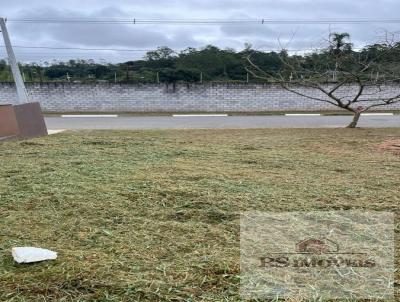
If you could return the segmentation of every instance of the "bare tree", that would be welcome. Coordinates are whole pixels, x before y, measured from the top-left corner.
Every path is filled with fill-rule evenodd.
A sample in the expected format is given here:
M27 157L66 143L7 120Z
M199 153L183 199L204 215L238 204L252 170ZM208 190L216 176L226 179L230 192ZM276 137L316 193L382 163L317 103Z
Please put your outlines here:
M286 90L310 100L324 102L351 112L354 120L347 127L356 128L362 112L400 102L400 88L395 84L400 80L396 74L399 70L399 55L400 44L395 42L395 35L386 34L384 43L369 45L358 51L353 50L353 46L349 41L350 35L346 33L330 33L328 41L328 47L307 55L289 55L284 49L280 53L281 68L277 71L263 70L253 59L254 51L247 56L247 71L257 78L281 85Z

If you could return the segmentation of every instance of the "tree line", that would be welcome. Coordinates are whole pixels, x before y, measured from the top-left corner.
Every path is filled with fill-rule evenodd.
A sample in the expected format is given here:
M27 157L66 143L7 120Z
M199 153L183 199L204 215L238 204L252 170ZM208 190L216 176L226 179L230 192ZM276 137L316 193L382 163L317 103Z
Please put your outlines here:
M78 59L65 62L46 62L42 64L32 63L20 65L25 81L30 82L95 82L101 81L127 83L167 83L186 82L190 83L215 81L234 82L247 82L247 73L244 64L245 51L236 52L232 49L223 49L210 45L200 49L190 48L178 53L167 47L160 47L154 51L147 52L143 59L116 64L101 64L91 60L84 60ZM9 68L3 59L0 63L0 81L13 81ZM277 58L276 53L264 53L264 58L269 66L274 66Z
M295 68L296 76L310 76L310 71L328 74L324 81L337 81L334 63L332 59L332 45L325 48L301 54L290 54L287 50L265 52L254 49L248 44L243 50L223 49L210 45L200 49L190 48L178 53L167 47L160 47L156 50L147 52L143 59L116 64L103 64L90 60L84 60L78 59L65 62L26 63L20 65L25 82L92 82L145 83L167 83L232 82L263 82L267 80L254 77L254 73L249 73L248 58L251 55L252 61L259 69L274 75L266 81L273 81L274 77L280 75L283 71L294 72L287 68L288 61L292 69ZM379 68L374 68L377 72L373 74L365 72L362 77L378 78L387 73L387 67L394 74L400 74L400 43L391 48L389 53L387 43L379 43L366 46L360 50L354 50L352 44L346 40L350 36L345 33L339 36L340 40L337 51L345 52L349 56L357 57L357 60L373 61L376 65L385 70L379 74ZM12 80L10 69L5 60L0 60L0 81L6 82ZM353 64L354 60L348 60L348 64ZM358 68L356 63L353 68ZM351 69L350 65L345 67Z

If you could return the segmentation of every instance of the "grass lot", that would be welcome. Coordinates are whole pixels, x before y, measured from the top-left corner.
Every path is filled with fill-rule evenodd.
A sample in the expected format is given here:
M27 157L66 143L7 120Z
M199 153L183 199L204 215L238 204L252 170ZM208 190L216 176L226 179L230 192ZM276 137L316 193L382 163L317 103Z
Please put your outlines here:
M300 130L265 129L261 130L187 130L165 131L101 131L71 132L24 142L7 142L0 145L0 301L239 301L239 212L248 210L275 211L364 209L400 211L400 156L377 149L383 141L400 138L400 129L306 129ZM10 254L11 246L43 246L59 252L59 260L29 265L15 265Z

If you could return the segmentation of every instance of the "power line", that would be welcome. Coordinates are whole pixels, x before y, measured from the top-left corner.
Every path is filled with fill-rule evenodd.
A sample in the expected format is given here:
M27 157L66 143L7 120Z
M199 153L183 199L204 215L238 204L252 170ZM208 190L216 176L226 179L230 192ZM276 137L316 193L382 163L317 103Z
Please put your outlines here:
M93 51L108 51L129 52L143 52L154 51L154 49L130 49L110 48L91 48L71 47L60 47L40 46L27 46L15 45L12 47L16 48L25 49L39 49L60 50L72 50ZM4 48L3 44L0 47Z
M131 49L109 48L93 48L71 47L62 47L40 46L29 46L17 45L13 47L17 50L17 56L24 60L32 59L55 60L61 60L71 58L77 59L82 58L88 59L89 58L106 60L105 56L115 55L116 52L127 54L124 57L128 56L133 53L144 53L152 51L157 51L157 49ZM284 49L289 53L303 53L316 52L326 50L326 48L303 48L301 49ZM252 51L268 53L271 52L279 53L283 49L275 49L257 48ZM187 49L172 49L173 52L177 54ZM1 50L5 46L0 44L0 56L2 55ZM359 51L364 48L353 48L354 51ZM198 47L197 51L201 51L203 49ZM107 51L110 53L103 53ZM45 50L51 50L46 52ZM114 55L111 52L114 52Z
M61 47L39 46L26 46L16 45L12 47L19 49L36 49L41 50L39 49L58 50L69 50L92 51L105 51L126 52L147 52L156 51L159 49L134 49L112 48L93 48L71 47ZM324 48L305 48L301 49L285 49L288 51L304 51L321 50ZM281 51L278 49L274 49L257 48L253 50L257 51ZM175 52L179 52L187 49L171 49ZM4 48L4 45L0 45L0 48ZM201 50L201 48L198 49Z
M288 19L284 20L270 19L138 19L134 18L126 19L80 19L54 18L32 19L27 18L25 19L8 19L8 22L17 23L60 23L83 24L106 24L111 25L128 24L132 25L149 24L149 25L153 24L202 25L225 25L235 25L258 24L264 25L267 24L374 24L372 23L381 24L400 24L400 19L396 18L391 19L387 18L381 19Z

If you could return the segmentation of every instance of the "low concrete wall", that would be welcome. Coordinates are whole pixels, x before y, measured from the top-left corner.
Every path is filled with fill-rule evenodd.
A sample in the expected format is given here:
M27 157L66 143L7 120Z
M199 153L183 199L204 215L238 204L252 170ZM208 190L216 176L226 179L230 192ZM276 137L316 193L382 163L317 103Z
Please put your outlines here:
M81 84L67 83L44 83L40 84L27 84L27 89L31 100L40 102L44 111L49 112L254 112L277 111L311 111L336 110L338 108L327 103L308 99L285 90L276 85L266 84L184 84L172 85L158 84ZM13 103L16 99L16 93L14 85L10 83L0 83L0 104ZM400 85L386 86L382 92L373 91L365 92L367 98L375 98L382 94L389 95L400 94ZM356 87L349 86L343 88L340 94L344 96L353 94L357 92ZM303 93L317 97L323 96L314 91L302 88L298 89ZM400 110L400 103L378 108L388 110Z

